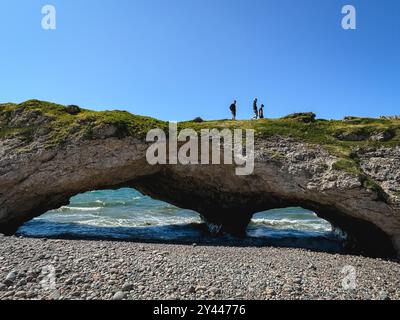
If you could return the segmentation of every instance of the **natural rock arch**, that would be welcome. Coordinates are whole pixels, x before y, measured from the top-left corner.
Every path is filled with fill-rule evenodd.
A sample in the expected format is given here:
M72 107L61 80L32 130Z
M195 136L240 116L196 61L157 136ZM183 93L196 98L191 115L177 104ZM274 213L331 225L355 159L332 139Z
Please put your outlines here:
M399 190L400 180L393 172L399 172L400 147L359 150L357 155L360 168L377 182L378 187L367 186L357 175L336 167L340 158L328 152L319 146L294 139L278 136L256 139L255 169L254 174L247 176L236 176L235 167L228 165L163 165L151 166L147 163L145 155L149 144L131 135L118 135L118 130L109 124L91 128L91 135L73 135L70 130L62 141L49 145L49 138L45 120L37 113L27 117L25 109L7 118L8 123L34 121L38 123L31 140L23 140L20 134L7 136L0 139L0 232L10 235L14 233L21 224L52 209L68 204L71 196L91 190L132 187L156 199L162 200L183 208L199 212L207 222L222 226L223 230L238 235L243 235L253 214L269 209L297 206L312 210L319 216L348 233L360 247L369 253L380 255L400 254L400 212L398 195L391 190Z
M146 163L145 154L148 144L134 138L110 139L88 141L54 150L37 150L27 153L23 153L2 161L0 225L1 232L12 235L22 223L48 211L69 203L70 198L77 194L92 190L125 187L132 187L151 197L168 202L182 208L190 209L199 212L207 222L222 226L223 230L238 235L243 235L253 214L270 209L297 206L312 210L319 216L331 222L353 236L368 252L383 255L389 254L393 247L391 232L396 232L395 226L398 222L395 210L386 203L378 200L376 195L360 186L357 179L346 173L333 171L328 165L336 160L324 151L307 147L302 143L278 138L270 142L270 146L283 143L291 148L291 156L297 150L308 160L294 161L295 157L290 156L279 160L268 158L266 154L257 153L255 173L249 176L236 176L234 167L225 165L185 166L179 165L151 166Z

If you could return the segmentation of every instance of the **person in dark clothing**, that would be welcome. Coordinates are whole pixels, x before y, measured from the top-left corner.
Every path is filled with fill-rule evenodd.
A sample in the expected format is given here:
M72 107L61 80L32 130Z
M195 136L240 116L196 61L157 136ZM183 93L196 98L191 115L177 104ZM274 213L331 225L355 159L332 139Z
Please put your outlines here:
M256 97L253 103L253 111L255 115L253 119L258 119L258 108L257 104L258 100Z
M236 108L237 102L235 99L234 102L231 104L230 109L230 110L232 114L232 120L236 120Z
M264 104L261 104L259 112L259 117L260 119L264 119Z

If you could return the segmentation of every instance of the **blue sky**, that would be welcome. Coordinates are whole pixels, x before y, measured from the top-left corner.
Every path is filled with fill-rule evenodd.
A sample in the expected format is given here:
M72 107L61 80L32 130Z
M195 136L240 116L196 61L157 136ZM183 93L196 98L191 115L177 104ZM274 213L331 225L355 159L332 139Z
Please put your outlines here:
M0 102L19 102L33 98L68 104L76 104L96 110L122 109L167 120L184 120L200 116L206 119L220 119L229 117L229 105L234 98L238 99L238 118L250 118L252 113L251 102L257 96L266 106L265 112L267 117L277 117L299 111L313 111L323 118L341 118L346 115L377 116L384 114L400 114L400 1L395 0L122 0L2 0L0 4ZM353 4L357 10L357 30L342 30L341 25L341 8L346 4ZM57 10L57 29L52 31L41 29L42 5L54 4Z

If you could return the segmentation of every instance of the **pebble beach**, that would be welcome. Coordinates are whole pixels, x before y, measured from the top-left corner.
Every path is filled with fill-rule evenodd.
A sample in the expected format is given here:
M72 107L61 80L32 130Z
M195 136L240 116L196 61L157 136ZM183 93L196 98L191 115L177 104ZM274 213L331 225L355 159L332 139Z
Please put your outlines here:
M209 245L185 245L108 241L39 239L18 237L0 237L0 299L5 300L72 300L152 300L156 299L181 300L247 299L266 300L332 299L339 300L400 300L400 266L399 262L347 255L316 252L300 249L265 247L244 247Z

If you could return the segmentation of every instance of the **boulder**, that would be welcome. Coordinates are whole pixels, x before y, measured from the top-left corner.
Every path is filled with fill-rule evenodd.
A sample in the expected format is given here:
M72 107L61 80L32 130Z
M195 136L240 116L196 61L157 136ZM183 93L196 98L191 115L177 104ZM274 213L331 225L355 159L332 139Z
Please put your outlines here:
M81 111L79 106L73 105L69 105L65 107L65 111L69 114L72 115L76 115L80 113Z
M286 116L282 119L288 119L296 121L301 122L307 123L314 122L316 118L316 114L312 112L308 112L304 113L294 113Z

